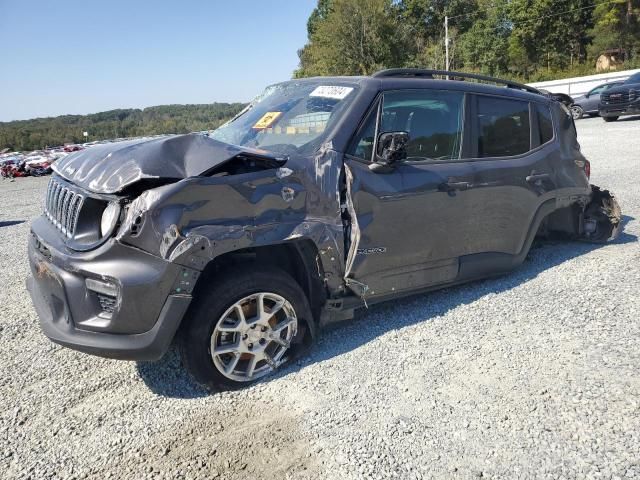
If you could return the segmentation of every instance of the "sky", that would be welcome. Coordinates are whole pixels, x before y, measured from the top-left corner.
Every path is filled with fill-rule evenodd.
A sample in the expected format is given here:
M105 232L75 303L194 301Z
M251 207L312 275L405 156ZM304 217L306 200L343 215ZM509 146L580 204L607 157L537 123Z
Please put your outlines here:
M177 103L247 102L268 84L289 79L298 64L297 50L305 44L307 20L317 0L81 0L0 0L0 121L6 121L69 114L84 114L119 108L143 108L148 106Z

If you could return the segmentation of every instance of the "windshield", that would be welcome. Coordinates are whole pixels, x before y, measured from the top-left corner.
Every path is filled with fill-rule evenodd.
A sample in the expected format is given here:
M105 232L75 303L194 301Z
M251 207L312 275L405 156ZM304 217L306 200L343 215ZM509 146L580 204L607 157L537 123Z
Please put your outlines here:
M354 85L329 80L323 81L314 82L304 81L294 81L270 86L236 117L210 134L211 138L230 144L287 154L309 152L318 147L328 126L338 118L355 96L354 91L358 88Z
M640 83L640 72L633 75L626 80L625 83L628 84Z

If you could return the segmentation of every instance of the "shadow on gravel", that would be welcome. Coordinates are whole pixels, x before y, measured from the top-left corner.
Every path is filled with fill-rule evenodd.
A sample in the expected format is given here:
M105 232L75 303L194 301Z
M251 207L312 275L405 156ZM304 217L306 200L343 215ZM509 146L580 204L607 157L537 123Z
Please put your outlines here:
M556 241L534 244L523 265L509 274L428 293L411 296L379 304L357 311L354 320L340 324L324 332L318 345L300 359L273 376L261 381L266 383L271 379L282 377L299 370L306 365L321 362L355 349L390 331L429 321L459 306L473 302L488 294L504 292L516 287L534 278L543 271L605 246L601 244ZM160 395L177 398L195 398L210 395L207 391L196 386L182 367L176 348L172 348L159 362L139 362L136 367L142 379L153 392ZM617 245L638 242L638 237L623 231L616 241L605 245ZM623 215L623 225L636 218ZM361 325L367 321L366 329Z
M8 221L0 221L0 228L5 227L17 225L24 223L25 223L25 220L12 220Z
M202 388L192 381L181 363L180 356L175 345L172 345L169 351L159 360L155 362L137 362L136 367L141 378L153 393L167 397L188 399L208 396L209 392Z
M625 122L636 121L640 120L640 116L629 116L627 117L623 117L618 119L617 121L620 122Z

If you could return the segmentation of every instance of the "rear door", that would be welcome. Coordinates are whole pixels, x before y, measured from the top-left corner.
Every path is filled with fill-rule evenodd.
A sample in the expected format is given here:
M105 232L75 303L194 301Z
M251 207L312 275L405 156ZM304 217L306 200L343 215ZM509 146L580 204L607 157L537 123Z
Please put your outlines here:
M353 176L352 197L360 232L358 250L349 277L368 286L370 295L382 295L454 281L458 278L460 260L472 255L489 252L517 255L522 248L529 225L546 192L553 189L550 163L541 150L536 118L527 101L491 96L479 96L457 92L423 89L385 92L355 140L345 163ZM368 168L376 135L392 131L409 132L408 158L388 174L374 173Z
M470 124L472 128L469 153L473 157L474 173L473 186L473 205L467 213L468 236L476 235L476 244L464 250L464 255L492 253L519 257L527 245L528 235L536 214L544 202L554 198L556 189L555 170L558 149L554 145L555 140L551 114L548 107L541 103L506 97L474 94L470 100Z

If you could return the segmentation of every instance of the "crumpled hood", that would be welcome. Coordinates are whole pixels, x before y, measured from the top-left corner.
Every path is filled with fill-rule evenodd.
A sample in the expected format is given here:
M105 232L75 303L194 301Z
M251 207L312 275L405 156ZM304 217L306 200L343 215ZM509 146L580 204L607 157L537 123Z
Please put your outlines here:
M141 180L148 179L158 179L177 180L203 174L242 153L281 160L272 153L260 150L246 149L220 142L200 134L190 134L148 139L128 141L95 146L70 155L54 163L52 167L57 174L83 188L96 193L116 193Z

